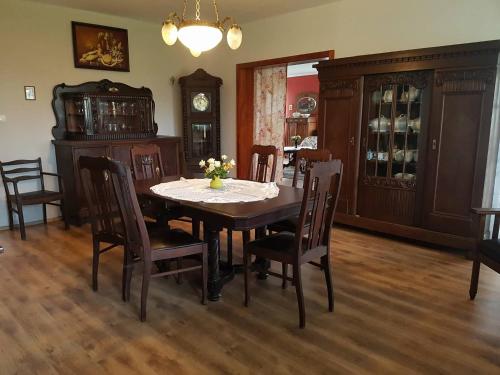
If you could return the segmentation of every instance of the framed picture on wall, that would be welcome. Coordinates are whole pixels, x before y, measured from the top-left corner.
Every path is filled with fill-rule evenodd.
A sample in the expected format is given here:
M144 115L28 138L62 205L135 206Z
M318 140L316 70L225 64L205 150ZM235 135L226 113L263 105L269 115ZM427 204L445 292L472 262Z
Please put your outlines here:
M128 38L128 33L126 29L112 27L78 22L73 21L72 26L73 46L74 64L76 68L108 70L130 72L129 61Z

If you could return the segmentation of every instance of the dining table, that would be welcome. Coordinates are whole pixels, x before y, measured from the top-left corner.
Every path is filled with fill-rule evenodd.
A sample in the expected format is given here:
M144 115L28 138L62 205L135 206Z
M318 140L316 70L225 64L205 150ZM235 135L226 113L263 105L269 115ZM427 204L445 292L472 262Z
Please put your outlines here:
M164 200L167 207L174 205L178 207L184 216L203 222L204 238L208 246L208 299L213 302L220 299L224 284L234 278L234 268L221 261L220 234L224 228L236 231L241 231L262 228L273 223L298 215L301 207L303 193L302 189L288 186L278 185L279 191L277 197L252 202L220 203L195 202L168 197L154 193L150 188L156 185L179 180L183 176L168 176L164 177L144 180L136 180L134 184L137 195L149 198Z

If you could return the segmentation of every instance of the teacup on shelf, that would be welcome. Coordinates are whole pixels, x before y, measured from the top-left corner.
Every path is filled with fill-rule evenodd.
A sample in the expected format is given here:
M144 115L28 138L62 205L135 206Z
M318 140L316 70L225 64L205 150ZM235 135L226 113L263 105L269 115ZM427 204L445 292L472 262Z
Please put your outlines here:
M390 120L388 119L382 115L380 118L375 118L370 121L369 126L374 132L387 132L388 128L390 125Z
M385 91L383 97L383 101L386 103L392 103L393 97L393 93L392 89L389 89Z
M420 131L420 127L421 123L420 117L417 118L413 119L412 119L408 121L408 125L414 132L418 132Z
M401 114L398 118L395 119L394 126L394 130L397 132L405 132L407 127L407 117L405 114Z
M388 159L388 153L386 152L378 152L378 160L381 161L387 161Z

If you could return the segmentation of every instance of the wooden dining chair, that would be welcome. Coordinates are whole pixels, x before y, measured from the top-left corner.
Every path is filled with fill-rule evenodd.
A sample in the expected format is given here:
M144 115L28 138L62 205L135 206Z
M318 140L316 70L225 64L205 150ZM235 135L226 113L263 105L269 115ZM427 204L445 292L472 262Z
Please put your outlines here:
M80 161L80 168L90 174L89 182L85 183L86 195L100 195L102 204L98 204L92 209L97 218L101 219L101 206L107 206L108 218L105 223L110 226L110 232L115 234L121 239L124 249L123 281L122 286L124 300L128 301L130 297L130 285L135 262L142 262L143 266L140 319L145 322L148 291L151 278L161 277L190 271L201 270L202 282L202 303L206 304L208 271L207 245L181 230L174 230L166 231L156 226L148 232L137 198L130 169L122 163L102 157L97 158L81 156ZM153 263L165 260L175 260L181 257L190 257L195 256L201 258L200 265L189 266L166 271L153 272ZM112 197L103 198L111 192L114 193ZM94 265L94 269L97 269L98 261Z
M276 147L272 145L253 145L251 149L251 154L249 171L248 180L262 183L267 182L274 182L276 173L277 161L277 155L278 151ZM232 229L227 229L227 261L229 265L233 265L232 252L233 248L232 243ZM250 241L250 231L243 231L243 243Z
M474 221L477 226L477 230L478 234L475 248L472 255L473 261L471 281L469 293L471 301L476 297L478 287L480 268L480 264L483 264L500 274L500 240L499 236L500 228L500 209L486 208L477 208L472 210L475 215L475 219ZM494 218L491 237L486 239L484 235L486 220L487 216L492 216Z
M14 212L18 217L20 231L22 240L26 240L26 234L23 210L23 207L29 205L42 205L43 213L43 221L47 225L47 216L46 205L52 205L60 207L66 229L69 228L69 219L64 202L64 187L61 175L43 171L41 157L33 160L17 160L6 162L0 162L0 172L5 190L9 223L9 229L14 230ZM59 186L57 191L52 191L45 188L44 176L50 176L57 177ZM20 192L19 183L25 181L32 181L38 179L38 187L34 190L27 192ZM9 187L9 183L12 187L12 192Z
M164 170L162 160L160 147L155 144L147 144L145 145L134 145L130 150L134 178L137 180L143 180L164 177Z
M301 328L305 328L305 311L301 275L301 265L320 257L325 276L328 294L329 311L333 311L334 305L333 285L331 271L331 249L330 245L331 227L337 204L341 183L343 166L340 160L314 163L306 172L303 199L296 233L286 232L276 233L247 243L244 248L244 264L245 306L249 305L249 279L251 256L254 255L285 264L293 264L293 280L296 290L299 309L299 324ZM282 277L287 277L287 275L276 275L270 271L270 275Z

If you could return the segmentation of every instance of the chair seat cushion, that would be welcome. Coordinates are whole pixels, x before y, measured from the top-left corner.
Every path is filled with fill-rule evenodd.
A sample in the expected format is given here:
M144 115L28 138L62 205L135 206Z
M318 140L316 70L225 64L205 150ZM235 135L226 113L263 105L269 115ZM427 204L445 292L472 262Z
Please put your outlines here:
M284 231L267 236L247 243L245 247L245 251L249 251L250 253L268 258L268 259L280 261L293 259L295 248L295 234L293 233Z
M498 239L490 239L488 240L484 240L480 242L480 246L479 247L481 254L495 261L496 262L500 263L500 240Z
M188 233L180 229L173 229L169 230L158 226L154 226L149 231L149 235L152 249L165 248L172 248L197 244L201 243L203 241L196 239Z
M23 204L29 205L32 204L37 204L48 203L59 200L63 198L63 194L59 192L52 191L46 190L42 190L40 191L35 191L23 193L19 194ZM9 195L9 199L12 203L16 201L16 195Z
M288 232L295 233L297 226L298 220L298 216L277 222L267 226L268 230L272 231L273 232L284 232L284 231Z

